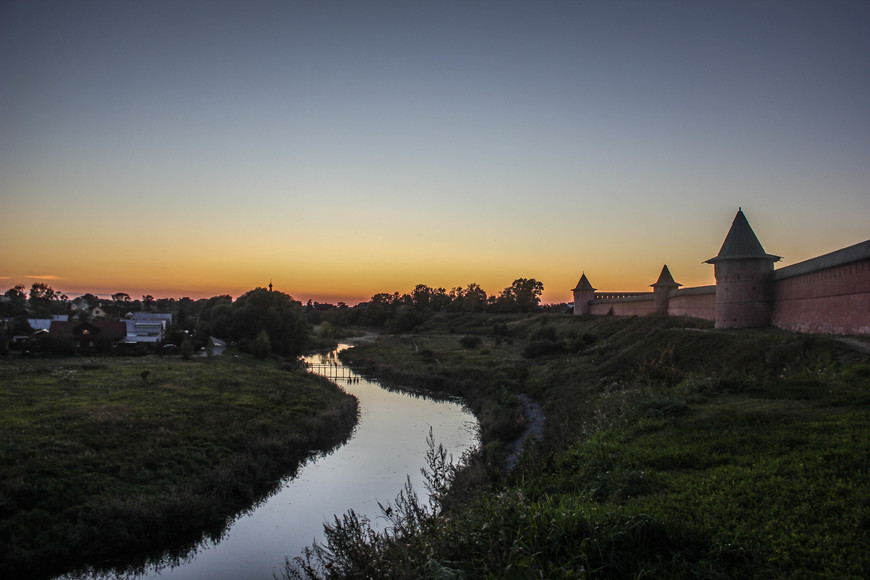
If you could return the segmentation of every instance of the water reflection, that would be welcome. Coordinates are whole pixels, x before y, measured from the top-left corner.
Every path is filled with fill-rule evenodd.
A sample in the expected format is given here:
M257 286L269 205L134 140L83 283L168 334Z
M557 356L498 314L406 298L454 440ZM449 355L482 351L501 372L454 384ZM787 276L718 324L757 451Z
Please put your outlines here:
M351 438L346 444L327 453L317 453L292 476L282 481L276 492L246 512L237 516L223 534L200 540L193 550L183 554L165 555L160 561L102 575L87 574L82 577L199 579L272 578L283 571L285 559L300 555L305 547L323 538L323 524L352 509L359 515L368 517L376 529L385 525L378 505L393 501L409 478L415 490L424 502L425 490L421 469L425 465L426 439L431 428L436 439L455 459L479 443L478 425L472 414L457 400L443 400L393 388L388 389L344 367L333 351L305 359L311 365L329 365L318 369L359 400L360 418Z

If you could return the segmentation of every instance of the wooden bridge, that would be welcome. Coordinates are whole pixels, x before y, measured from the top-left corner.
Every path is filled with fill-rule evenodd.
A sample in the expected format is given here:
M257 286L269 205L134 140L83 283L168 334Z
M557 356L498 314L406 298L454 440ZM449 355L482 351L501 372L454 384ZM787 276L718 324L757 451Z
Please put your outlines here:
M337 363L307 363L306 367L308 371L325 377L333 380L340 379L358 379L358 375L355 374L352 369L347 366Z

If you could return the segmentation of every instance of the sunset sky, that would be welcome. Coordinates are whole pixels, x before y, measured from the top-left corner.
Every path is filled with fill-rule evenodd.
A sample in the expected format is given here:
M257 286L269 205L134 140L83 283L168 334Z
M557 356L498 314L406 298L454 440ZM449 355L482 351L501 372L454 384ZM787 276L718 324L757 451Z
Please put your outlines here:
M493 295L519 277L534 277L545 284L545 302L567 302L582 271L599 290L646 290L666 263L677 281L689 286L713 283L713 268L701 262L716 254L740 205L767 251L784 257L782 266L870 239L870 2L602 1L453 2L175 1L5 1L0 2L0 290L41 280L68 294L128 292L133 297L238 295L269 283L301 300L358 302L378 292L408 292L418 283L449 288L475 282Z

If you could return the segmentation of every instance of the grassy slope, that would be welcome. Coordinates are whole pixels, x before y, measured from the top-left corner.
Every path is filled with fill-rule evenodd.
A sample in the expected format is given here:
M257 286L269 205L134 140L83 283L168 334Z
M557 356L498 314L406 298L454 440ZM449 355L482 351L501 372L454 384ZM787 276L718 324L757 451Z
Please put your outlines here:
M866 577L870 571L868 545L870 481L870 367L865 356L850 353L830 339L769 331L715 332L706 323L655 318L621 319L546 315L534 317L443 317L432 321L417 335L392 338L366 347L353 356L370 364L394 362L408 374L448 377L475 375L495 383L487 388L488 397L502 389L533 394L547 411L547 442L529 449L517 472L433 522L407 543L408 550L380 569L402 570L394 562L475 577L513 575L633 577L644 573L654 577ZM559 343L571 345L570 351L523 359L529 335L554 333ZM469 334L484 337L483 345L474 350L462 349L458 338Z
M229 517L266 492L315 447L328 448L349 435L356 417L356 401L322 379L281 369L274 361L220 358L191 360L143 358L68 359L40 360L14 359L0 362L0 576L34 577L54 573L82 564L111 564L172 546L180 550L198 539L204 529L219 536Z

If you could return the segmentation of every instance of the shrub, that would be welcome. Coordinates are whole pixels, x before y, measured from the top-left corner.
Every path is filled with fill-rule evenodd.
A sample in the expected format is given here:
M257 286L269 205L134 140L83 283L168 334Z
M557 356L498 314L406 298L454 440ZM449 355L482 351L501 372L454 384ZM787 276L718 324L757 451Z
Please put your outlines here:
M529 339L533 342L547 340L555 342L557 339L556 331L555 327L551 326L544 326L537 329L531 333Z
M510 336L510 332L507 324L503 323L498 323L493 326L492 331L493 335L497 337L506 337Z
M268 357L272 354L271 344L269 336L265 330L261 330L251 346L251 352L255 357L263 359Z
M522 356L526 358L534 358L560 352L564 349L560 343L550 340L539 340L537 341L531 342L523 348Z
M473 349L478 347L482 342L480 337L474 336L463 336L459 341L460 345L464 348L469 349Z
M424 349L419 352L420 358L427 362L431 362L435 360L434 352L430 349Z

